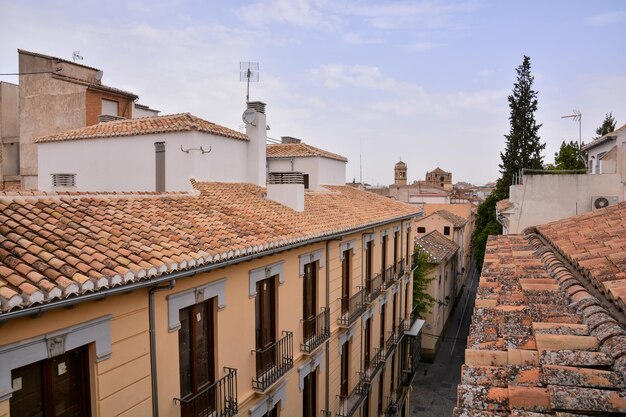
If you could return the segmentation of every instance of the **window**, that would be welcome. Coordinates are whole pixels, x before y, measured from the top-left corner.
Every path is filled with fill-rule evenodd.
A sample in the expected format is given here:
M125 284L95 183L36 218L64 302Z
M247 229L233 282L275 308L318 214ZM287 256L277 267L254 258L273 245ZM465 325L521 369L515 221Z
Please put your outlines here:
M396 357L395 353L392 357L391 364L391 378L390 376L391 382L390 393L394 393L393 392L395 389L395 365Z
M342 295L341 310L342 314L348 313L349 309L350 286L351 264L351 248L343 252L342 269Z
M316 408L316 371L312 371L304 378L303 401L303 417L317 417Z
M589 173L592 174L593 172L595 158L593 155L589 160Z
M444 234L445 236L449 236L450 234L450 226L444 226Z
M155 187L155 191L160 192L165 192L165 142L155 142L155 180L156 184Z
M343 398L348 396L349 382L349 349L350 341L346 341L342 346L341 363L340 388L340 394Z
M315 335L316 331L316 321L314 320L317 309L317 299L316 295L317 283L317 262L304 264L303 291L303 333L304 341Z
M597 155L595 171L596 174L600 174L601 172L601 168L600 170L601 164L601 160L606 153L607 152L602 152Z
M303 174L303 179L304 187L305 189L309 189L309 174Z
M266 412L263 416L264 417L278 417L278 407L274 407L273 409Z
M371 240L365 243L365 272L366 288L369 294L372 290L371 286L372 272L372 264L373 260L372 251L372 242Z
M101 115L118 116L118 103L119 102L105 99L102 99L101 104L102 109L101 110Z
M396 319L397 299L397 293L394 293L393 295L392 310L392 327L391 331L393 332L396 327L397 322Z
M410 314L409 307L412 303L412 300L409 299L409 286L410 282L408 279L405 286L405 318L410 319L409 314Z
M387 279L384 275L386 267L387 267L387 247L388 237L389 236L386 235L382 236L381 253L381 265L383 276L383 280Z
M370 366L371 336L371 319L368 318L365 323L364 338L364 370L368 370Z
M15 369L11 373L13 392L10 401L10 415L15 417L22 416L41 416L76 417L90 415L89 386L88 354L87 347L83 346L52 358L43 360Z
M417 229L417 233L426 233L426 231L425 227L418 227Z
M257 375L261 375L275 366L275 358L274 351L268 348L276 342L276 318L275 314L276 302L276 275L269 278L261 280L256 283L255 313L256 319L256 348L261 351L257 356L256 367Z
M214 355L215 337L215 297L207 301L179 310L179 318L181 326L179 332L180 391L182 400L188 398L204 391L215 381L215 359ZM215 407L214 396L209 395L206 411L210 413Z
M398 270L397 271L398 265L399 252L398 250L400 242L400 234L399 230L394 232L393 254L393 262L394 274L397 274Z
M411 248L410 233L410 228L407 228L406 231L406 248L405 261L408 262L410 261L411 254L410 250Z
M383 371L379 374L378 395L378 415L381 416L383 415L383 398L384 390L383 392L384 387L383 384L385 371L383 367Z
M386 309L386 305L381 306L380 325L380 336L379 345L381 350L383 349L385 341L385 329Z

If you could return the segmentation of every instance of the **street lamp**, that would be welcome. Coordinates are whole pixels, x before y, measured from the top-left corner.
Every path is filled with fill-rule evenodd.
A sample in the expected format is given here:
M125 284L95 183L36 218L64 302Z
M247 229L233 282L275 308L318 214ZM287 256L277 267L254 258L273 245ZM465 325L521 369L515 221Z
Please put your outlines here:
M580 111L578 110L573 110L571 115L562 116L561 118L572 118L574 122L575 121L579 121L579 149L580 149L582 145L581 136L581 125L582 115Z

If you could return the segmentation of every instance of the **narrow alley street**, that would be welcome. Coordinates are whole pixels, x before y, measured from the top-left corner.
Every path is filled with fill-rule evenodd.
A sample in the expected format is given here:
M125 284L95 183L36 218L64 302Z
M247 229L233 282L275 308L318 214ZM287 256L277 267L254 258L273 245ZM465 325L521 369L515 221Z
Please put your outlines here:
M436 417L451 416L457 397L457 385L459 384L461 367L464 361L464 351L471 321L471 315L474 307L478 278L478 274L475 269L473 259L471 259L467 283L463 289L444 335L444 339L441 343L439 350L433 363L420 362L410 399L410 417Z

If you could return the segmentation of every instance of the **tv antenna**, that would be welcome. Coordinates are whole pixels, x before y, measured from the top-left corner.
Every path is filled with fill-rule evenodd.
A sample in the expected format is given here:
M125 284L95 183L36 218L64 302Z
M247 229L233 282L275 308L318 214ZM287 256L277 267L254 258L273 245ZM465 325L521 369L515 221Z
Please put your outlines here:
M249 90L250 82L259 82L259 62L240 62L240 81L247 81L246 99L246 103L250 102L249 101Z
M80 55L80 51L73 51L72 57L73 61L74 62L81 61L83 60L83 56Z
M574 121L578 121L579 125L579 148L581 147L582 141L581 133L582 115L580 111L578 110L573 110L571 115L567 115L560 117L563 118L570 118Z

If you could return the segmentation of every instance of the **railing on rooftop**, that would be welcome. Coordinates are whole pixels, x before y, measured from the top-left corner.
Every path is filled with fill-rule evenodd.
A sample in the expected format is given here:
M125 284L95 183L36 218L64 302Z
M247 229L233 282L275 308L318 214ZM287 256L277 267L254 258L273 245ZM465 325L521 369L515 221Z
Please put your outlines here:
M180 404L182 417L202 417L206 416L217 417L228 417L235 416L238 412L237 383L237 370L233 368L224 368L227 374L217 381L195 394L184 399L175 398L174 402Z
M521 185L525 182L523 180L525 175L583 175L588 173L587 168L568 170L558 170L534 169L524 168L519 171L513 174L512 179L512 185Z
M304 174L301 172L270 172L268 176L268 184L304 184Z
M353 295L349 297L344 297L340 298L341 308L340 314L338 320L338 325L345 327L349 327L362 315L365 310L366 304L365 306L366 296L364 287L358 287L358 291Z
M260 391L264 391L292 368L294 363L293 358L293 333L288 331L282 331L283 337L266 348L254 350L256 358L257 369L255 378L253 378L252 384L253 388Z
M301 344L301 349L303 352L310 353L313 351L330 337L330 310L324 306L321 312L317 315L302 321L303 331L303 340Z
M368 302L372 302L381 294L382 290L382 276L380 273L375 275L366 281L367 298Z
M365 400L370 386L370 381L367 375L363 373L358 373L359 377L359 381L347 397L343 396L339 396L340 402L339 410L336 415L338 417L350 417L354 416Z

